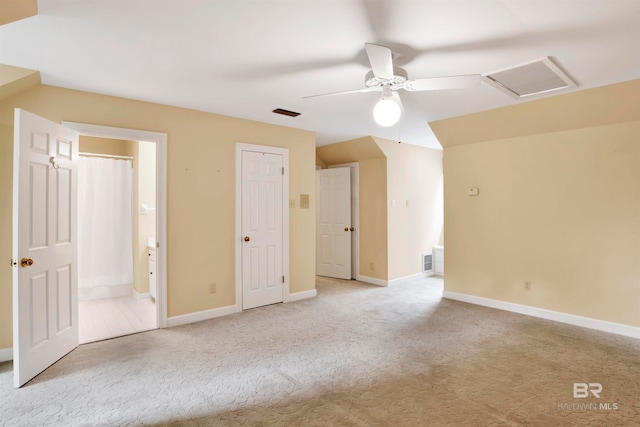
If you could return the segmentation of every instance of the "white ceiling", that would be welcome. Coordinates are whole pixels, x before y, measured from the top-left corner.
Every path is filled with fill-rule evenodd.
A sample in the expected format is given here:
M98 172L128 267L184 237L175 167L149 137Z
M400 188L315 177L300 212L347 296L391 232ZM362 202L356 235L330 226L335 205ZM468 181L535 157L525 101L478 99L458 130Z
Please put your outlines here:
M550 55L578 84L578 90L640 78L640 0L451 0L447 1L369 0L131 0L39 0L39 15L0 27L0 63L38 70L46 84L188 108L316 131L319 145L370 135L436 148L440 147L427 122L508 105L520 102L483 83L479 88L431 92L401 92L405 110L400 123L391 128L382 128L373 121L371 112L379 93L362 93L302 100L307 95L364 88L364 76L370 68L363 48L366 41L392 47L396 66L402 66L412 78L492 72ZM274 115L271 111L278 107L303 113L297 118Z

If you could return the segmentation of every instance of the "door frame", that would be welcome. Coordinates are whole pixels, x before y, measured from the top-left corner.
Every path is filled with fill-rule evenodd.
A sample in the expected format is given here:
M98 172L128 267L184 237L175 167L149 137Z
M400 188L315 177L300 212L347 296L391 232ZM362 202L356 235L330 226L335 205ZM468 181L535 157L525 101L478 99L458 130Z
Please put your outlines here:
M156 146L156 255L157 268L156 323L158 328L167 328L167 199L167 134L163 133L88 124L82 123L63 121L62 125L77 131L82 136L89 136L114 139L155 142Z
M235 213L235 260L236 312L240 312L243 310L242 303L242 189L242 155L243 151L248 151L273 154L282 155L284 172L283 176L282 201L282 235L283 251L282 256L284 281L282 291L283 303L289 302L290 277L289 264L290 243L289 238L289 150L284 148L236 142L236 181L235 196L236 200Z
M352 275L355 280L361 281L359 272L360 250L360 237L359 212L359 203L360 199L359 188L359 162L351 162L349 163L337 164L328 166L329 169L343 167L349 167L351 172L351 216L352 226L355 230L355 238L352 238ZM354 201L354 195L355 197L355 204Z

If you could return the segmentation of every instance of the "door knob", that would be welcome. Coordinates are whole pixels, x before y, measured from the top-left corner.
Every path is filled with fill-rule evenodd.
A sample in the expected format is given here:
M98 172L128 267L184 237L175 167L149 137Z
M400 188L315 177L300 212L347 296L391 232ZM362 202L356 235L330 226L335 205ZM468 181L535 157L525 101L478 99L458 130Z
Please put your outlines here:
M250 241L250 237L249 236L245 236L244 239L245 242L249 242Z
M348 232L349 230L348 226L347 228L346 226L344 229L345 232Z
M22 258L21 261L21 266L24 268L28 267L32 265L33 265L33 260L29 258Z
M353 232L355 229L354 227L351 227L350 230L351 231Z

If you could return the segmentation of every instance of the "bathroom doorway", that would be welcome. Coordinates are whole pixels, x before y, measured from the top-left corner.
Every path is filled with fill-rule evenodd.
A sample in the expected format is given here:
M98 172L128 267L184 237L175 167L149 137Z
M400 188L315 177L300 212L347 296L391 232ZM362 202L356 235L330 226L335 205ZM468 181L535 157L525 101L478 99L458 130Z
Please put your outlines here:
M81 136L79 142L78 197L78 284L79 340L80 344L136 333L157 328L156 309L157 292L155 279L156 267L156 148L154 142L117 139L87 136Z
M147 214L155 211L155 242L151 241L145 242L137 241L143 246L146 242L147 248L155 248L155 252L147 252L147 261L153 257L155 261L153 275L155 279L155 301L153 305L155 309L155 322L153 328L163 328L167 326L167 289L166 278L167 246L166 242L167 236L167 221L166 217L167 197L167 134L156 132L64 121L62 125L78 132L81 137L85 136L128 141L144 141L150 144L145 147L155 149L155 177L151 177L147 179L155 180L155 206L139 201L132 201L132 211L141 212L144 204Z

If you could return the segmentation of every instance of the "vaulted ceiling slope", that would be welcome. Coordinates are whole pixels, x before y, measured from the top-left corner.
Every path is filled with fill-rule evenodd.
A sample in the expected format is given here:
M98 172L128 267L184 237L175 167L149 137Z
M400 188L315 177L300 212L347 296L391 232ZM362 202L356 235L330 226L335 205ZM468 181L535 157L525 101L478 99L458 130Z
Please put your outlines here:
M640 78L629 81L539 100L512 107L507 107L431 122L430 125L444 148L481 142L594 127L634 121L640 121Z
M640 0L584 0L580 1L494 0L411 1L407 0L220 0L216 1L132 0L117 3L110 0L39 0L38 15L0 26L0 63L38 70L45 84L188 108L316 131L318 146L369 135L440 149L428 122L525 102L511 98L485 83L472 89L401 93L404 111L399 124L385 129L373 122L372 109L380 93L360 93L304 100L303 96L364 88L364 77L370 69L364 49L365 41L390 47L394 53L394 63L414 78L490 73L548 56L579 85L574 91L640 78ZM277 107L302 113L297 119L271 113Z

